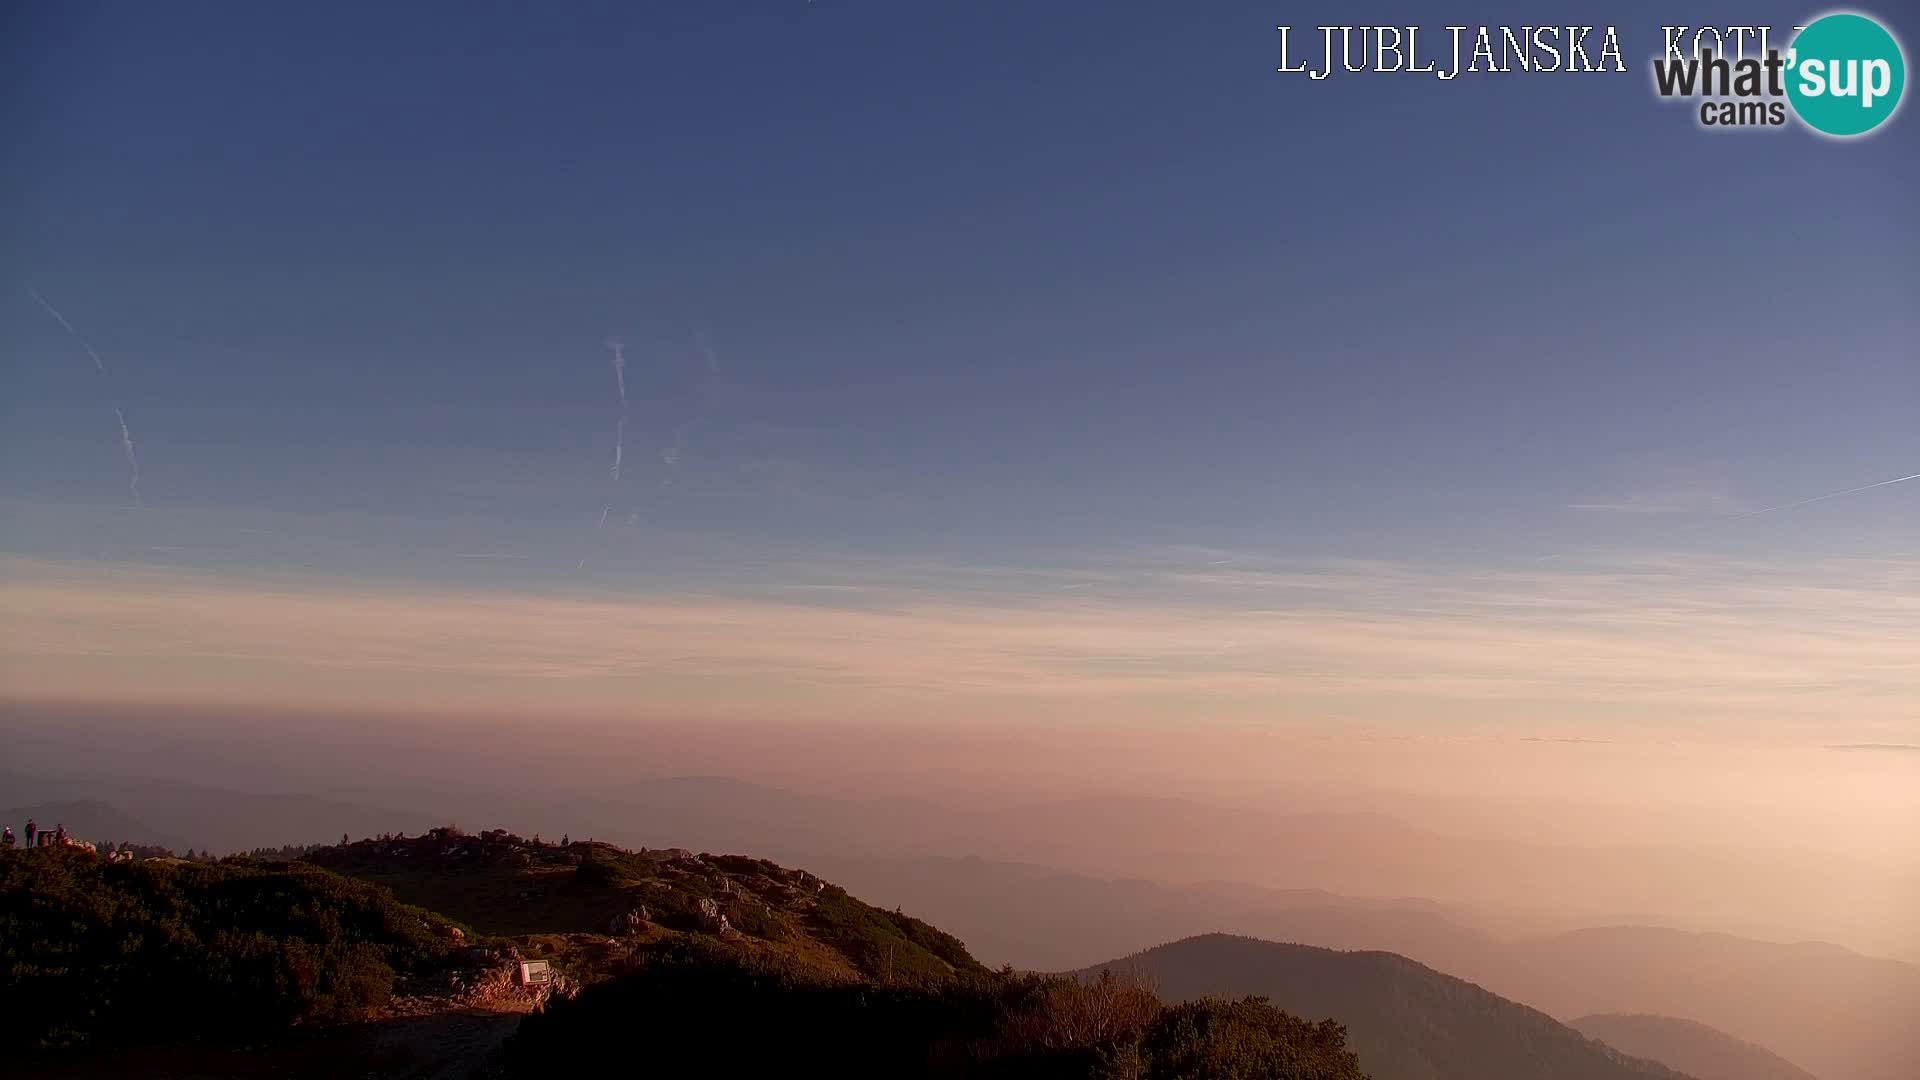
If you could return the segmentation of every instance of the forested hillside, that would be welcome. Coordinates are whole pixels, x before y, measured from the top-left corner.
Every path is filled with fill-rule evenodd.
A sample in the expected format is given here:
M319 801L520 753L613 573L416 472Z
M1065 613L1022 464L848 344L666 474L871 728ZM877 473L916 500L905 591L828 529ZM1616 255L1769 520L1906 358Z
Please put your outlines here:
M1608 1014L1587 1016L1570 1022L1570 1026L1621 1051L1681 1069L1699 1080L1816 1080L1816 1076L1766 1049L1691 1020L1656 1015Z
M819 973L706 941L691 941L651 955L640 969L530 1017L506 1047L504 1067L511 1076L532 1078L592 1070L617 1055L635 1052L670 1076L699 1073L730 1076L825 1075L854 1078L985 1077L1042 1080L1366 1080L1337 1023L1301 1021L1256 998L1164 1005L1146 988L1125 978L1079 981L1004 973L882 983L825 979ZM651 1033L637 1052L628 1037L637 1027Z

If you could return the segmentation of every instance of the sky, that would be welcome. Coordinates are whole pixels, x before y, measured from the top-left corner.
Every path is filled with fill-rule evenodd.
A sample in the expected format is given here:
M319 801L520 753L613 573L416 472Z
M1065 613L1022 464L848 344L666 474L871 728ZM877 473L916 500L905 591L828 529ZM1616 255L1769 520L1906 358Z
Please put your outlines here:
M1801 747L1833 763L1920 757L1920 480L1851 491L1920 471L1920 159L1912 115L1847 144L1796 131L1709 135L1649 88L1660 25L1801 22L1811 11L1781 5L1587 6L1568 21L1619 25L1629 75L1281 76L1276 25L1525 23L1519 6L1088 3L782 3L507 5L12 4L5 13L0 184L0 688L16 702L315 707L379 716L451 711L604 726L711 718L784 730L845 721L938 733L1053 724L1193 738L1218 730L1598 744L1673 741Z

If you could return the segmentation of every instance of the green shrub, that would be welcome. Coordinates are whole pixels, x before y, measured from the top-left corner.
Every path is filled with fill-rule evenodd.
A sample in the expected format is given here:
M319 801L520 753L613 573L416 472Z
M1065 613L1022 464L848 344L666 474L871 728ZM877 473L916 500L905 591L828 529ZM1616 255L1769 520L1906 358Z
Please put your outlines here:
M884 912L860 902L839 887L830 886L820 893L808 917L816 935L842 952L863 974L889 982L944 977L956 971L977 972L984 970L958 939L906 914Z
M1144 1036L1140 1048L1144 1080L1174 1080L1189 1077L1205 1077L1211 1080L1268 1080L1279 1076L1294 1080L1365 1080L1355 1056L1345 1049L1345 1030L1332 1020L1311 1024L1275 1009L1264 998L1250 997L1238 1001L1206 1000L1169 1007Z
M620 877L618 870L611 864L601 859L588 857L577 865L572 875L575 883L584 888L608 888L616 885Z
M387 890L301 863L188 863L144 862L109 864L77 851L0 851L0 1011L13 1031L32 1032L29 1041L56 1046L217 1035L243 1038L298 1023L351 1019L387 1002L399 972L432 968L448 958L459 944L432 929L447 920L398 903Z

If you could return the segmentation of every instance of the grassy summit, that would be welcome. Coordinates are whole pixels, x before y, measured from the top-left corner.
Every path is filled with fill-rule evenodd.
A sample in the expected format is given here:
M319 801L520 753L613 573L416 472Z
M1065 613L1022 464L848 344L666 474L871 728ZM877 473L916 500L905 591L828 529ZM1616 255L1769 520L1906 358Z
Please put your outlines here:
M617 969L635 955L687 936L715 937L744 952L762 954L833 977L897 981L984 970L957 939L909 915L877 909L809 873L744 856L703 855L678 849L634 852L599 842L541 843L498 830L472 835L439 828L420 838L370 840L314 851L304 858L315 865L388 887L401 900L447 913L482 932L521 937L532 955L558 954L585 979ZM617 923L631 913L641 917L632 926Z

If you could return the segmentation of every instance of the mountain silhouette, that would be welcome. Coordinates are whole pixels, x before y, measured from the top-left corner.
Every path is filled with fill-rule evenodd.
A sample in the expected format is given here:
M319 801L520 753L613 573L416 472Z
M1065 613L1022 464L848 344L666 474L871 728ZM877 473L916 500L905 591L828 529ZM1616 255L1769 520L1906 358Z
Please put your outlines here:
M1703 1024L1678 1018L1643 1014L1608 1014L1583 1017L1568 1025L1621 1051L1680 1069L1700 1080L1818 1080L1814 1075L1762 1047L1741 1040Z
M1284 1011L1309 1020L1332 1018L1346 1027L1349 1045L1373 1080L1685 1080L1685 1075L1653 1062L1631 1058L1564 1025L1545 1014L1395 954L1380 952L1346 952L1211 933L1160 946L1078 973L1087 978L1106 970L1143 975L1165 1000L1192 1000L1221 995L1259 994Z

